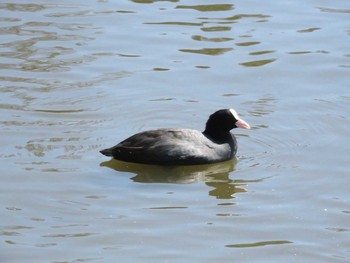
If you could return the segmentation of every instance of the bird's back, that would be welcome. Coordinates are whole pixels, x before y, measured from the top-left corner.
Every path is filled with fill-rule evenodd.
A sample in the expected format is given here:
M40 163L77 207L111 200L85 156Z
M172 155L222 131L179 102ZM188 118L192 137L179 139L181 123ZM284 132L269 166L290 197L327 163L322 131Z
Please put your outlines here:
M152 164L173 165L200 164L216 162L232 158L236 151L236 145L234 137L229 142L218 144L199 131L188 129L157 129L138 133L126 139L115 146L101 151L104 155L112 156L116 159L129 162Z

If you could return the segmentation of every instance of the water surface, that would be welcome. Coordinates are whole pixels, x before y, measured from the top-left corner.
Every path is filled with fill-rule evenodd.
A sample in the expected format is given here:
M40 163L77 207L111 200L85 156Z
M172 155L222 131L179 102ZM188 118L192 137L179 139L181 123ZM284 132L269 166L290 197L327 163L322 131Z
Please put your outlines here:
M1 131L0 174L0 262L181 262L350 262L349 153L350 95L349 90L350 56L350 5L345 1L296 1L292 2L258 1L217 2L136 0L132 1L27 1L4 1L0 3L0 125ZM253 128L249 131L235 130L239 145L237 159L219 164L188 167L161 167L130 164L108 159L97 152L139 131L161 127L184 127L202 130L209 115L218 109L233 107Z

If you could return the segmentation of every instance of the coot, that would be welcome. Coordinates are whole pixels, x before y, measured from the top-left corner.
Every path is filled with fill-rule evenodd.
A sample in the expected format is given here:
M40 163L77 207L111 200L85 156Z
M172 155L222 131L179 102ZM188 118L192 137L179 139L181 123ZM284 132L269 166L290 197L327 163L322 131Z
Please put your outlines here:
M141 132L134 135L114 146L100 151L104 155L109 156L122 161L137 163L161 165L190 165L214 163L229 160L237 153L237 145L236 138L230 132L231 129L236 128L250 129L249 124L241 119L239 117L235 110L231 109L223 109L217 111L210 116L206 124L205 130L202 132L196 130L175 128L158 129Z

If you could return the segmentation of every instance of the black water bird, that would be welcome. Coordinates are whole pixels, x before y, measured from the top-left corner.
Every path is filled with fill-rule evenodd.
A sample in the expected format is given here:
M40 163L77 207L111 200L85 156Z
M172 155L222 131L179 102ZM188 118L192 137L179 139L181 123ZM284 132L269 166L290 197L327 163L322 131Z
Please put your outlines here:
M126 139L114 146L100 151L104 155L109 156L122 161L137 163L160 165L190 165L205 164L225 161L234 157L237 151L237 142L235 137L229 130L236 128L250 129L249 124L240 118L234 109L223 109L217 111L210 116L206 124L205 130L202 132L190 129L172 128L158 129L141 132L134 135Z

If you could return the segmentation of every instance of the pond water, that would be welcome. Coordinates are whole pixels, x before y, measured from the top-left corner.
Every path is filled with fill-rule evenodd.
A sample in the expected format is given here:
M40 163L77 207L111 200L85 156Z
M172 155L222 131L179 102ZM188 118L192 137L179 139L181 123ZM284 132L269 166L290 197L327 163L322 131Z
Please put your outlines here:
M97 1L67 0L61 1L5 0L0 3L0 117L1 139L0 164L0 262L151 262L350 262L350 139L350 1L256 1L191 1L169 0ZM239 144L237 158L227 162L210 165L183 167L162 167L131 164L110 160L98 152L139 131L160 127L182 127L202 130L209 115L218 109L232 107L252 126L252 130L234 130Z

